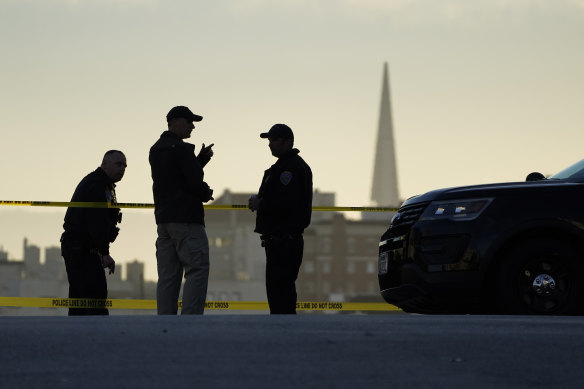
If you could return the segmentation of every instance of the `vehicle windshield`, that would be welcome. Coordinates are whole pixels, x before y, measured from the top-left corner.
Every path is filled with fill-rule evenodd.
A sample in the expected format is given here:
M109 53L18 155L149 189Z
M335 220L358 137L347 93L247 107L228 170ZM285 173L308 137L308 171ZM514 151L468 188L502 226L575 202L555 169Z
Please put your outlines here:
M584 181L584 159L567 168L549 177L549 179L567 180L572 181Z

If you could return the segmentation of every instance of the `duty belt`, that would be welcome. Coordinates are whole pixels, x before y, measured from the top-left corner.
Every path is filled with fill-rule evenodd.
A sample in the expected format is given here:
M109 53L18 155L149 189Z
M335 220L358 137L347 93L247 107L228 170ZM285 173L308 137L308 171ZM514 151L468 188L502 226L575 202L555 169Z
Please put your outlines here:
M277 241L290 240L301 237L303 235L301 234L288 234L276 235L268 234L264 234L260 236L260 238L262 243L262 247L263 247L265 246L265 242L270 241Z
M303 234L286 234L278 235L268 234L264 234L260 236L261 241L262 240L289 240L300 237Z

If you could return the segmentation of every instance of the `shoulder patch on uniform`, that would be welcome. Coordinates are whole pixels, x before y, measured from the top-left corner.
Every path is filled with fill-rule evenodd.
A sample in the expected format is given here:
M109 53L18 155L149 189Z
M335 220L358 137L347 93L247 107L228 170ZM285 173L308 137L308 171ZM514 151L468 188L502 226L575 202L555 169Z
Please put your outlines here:
M285 171L281 173L280 178L280 182L285 185L288 185L291 181L293 177L293 176L292 172L288 171Z

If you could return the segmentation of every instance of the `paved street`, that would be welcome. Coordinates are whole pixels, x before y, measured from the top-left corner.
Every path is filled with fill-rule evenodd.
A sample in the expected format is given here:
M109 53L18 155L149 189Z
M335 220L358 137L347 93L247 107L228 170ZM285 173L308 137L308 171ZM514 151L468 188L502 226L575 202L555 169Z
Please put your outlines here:
M515 388L584 387L584 318L553 317L431 316L398 314L378 315L342 315L311 314L294 316L242 315L210 315L199 317L118 316L102 317L0 317L0 364L0 388L102 388L106 387L175 388L367 388L384 387L398 388L511 387Z

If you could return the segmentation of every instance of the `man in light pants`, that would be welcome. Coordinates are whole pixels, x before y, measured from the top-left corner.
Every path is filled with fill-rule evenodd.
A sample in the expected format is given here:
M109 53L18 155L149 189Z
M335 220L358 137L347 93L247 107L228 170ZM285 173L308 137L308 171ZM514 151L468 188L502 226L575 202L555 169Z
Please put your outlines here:
M156 251L158 275L157 292L157 310L159 315L175 315L178 311L178 301L183 273L185 278L183 293L182 314L203 314L207 290L209 270L209 247L204 222L204 212L203 203L213 199L213 192L204 180L203 168L213 156L212 144L206 147L203 143L199 154L195 156L195 146L182 140L190 137L195 123L201 121L202 117L193 113L186 106L178 106L171 109L167 115L168 130L162 133L159 140L150 148L149 159L153 182L153 190L158 237L156 241Z

